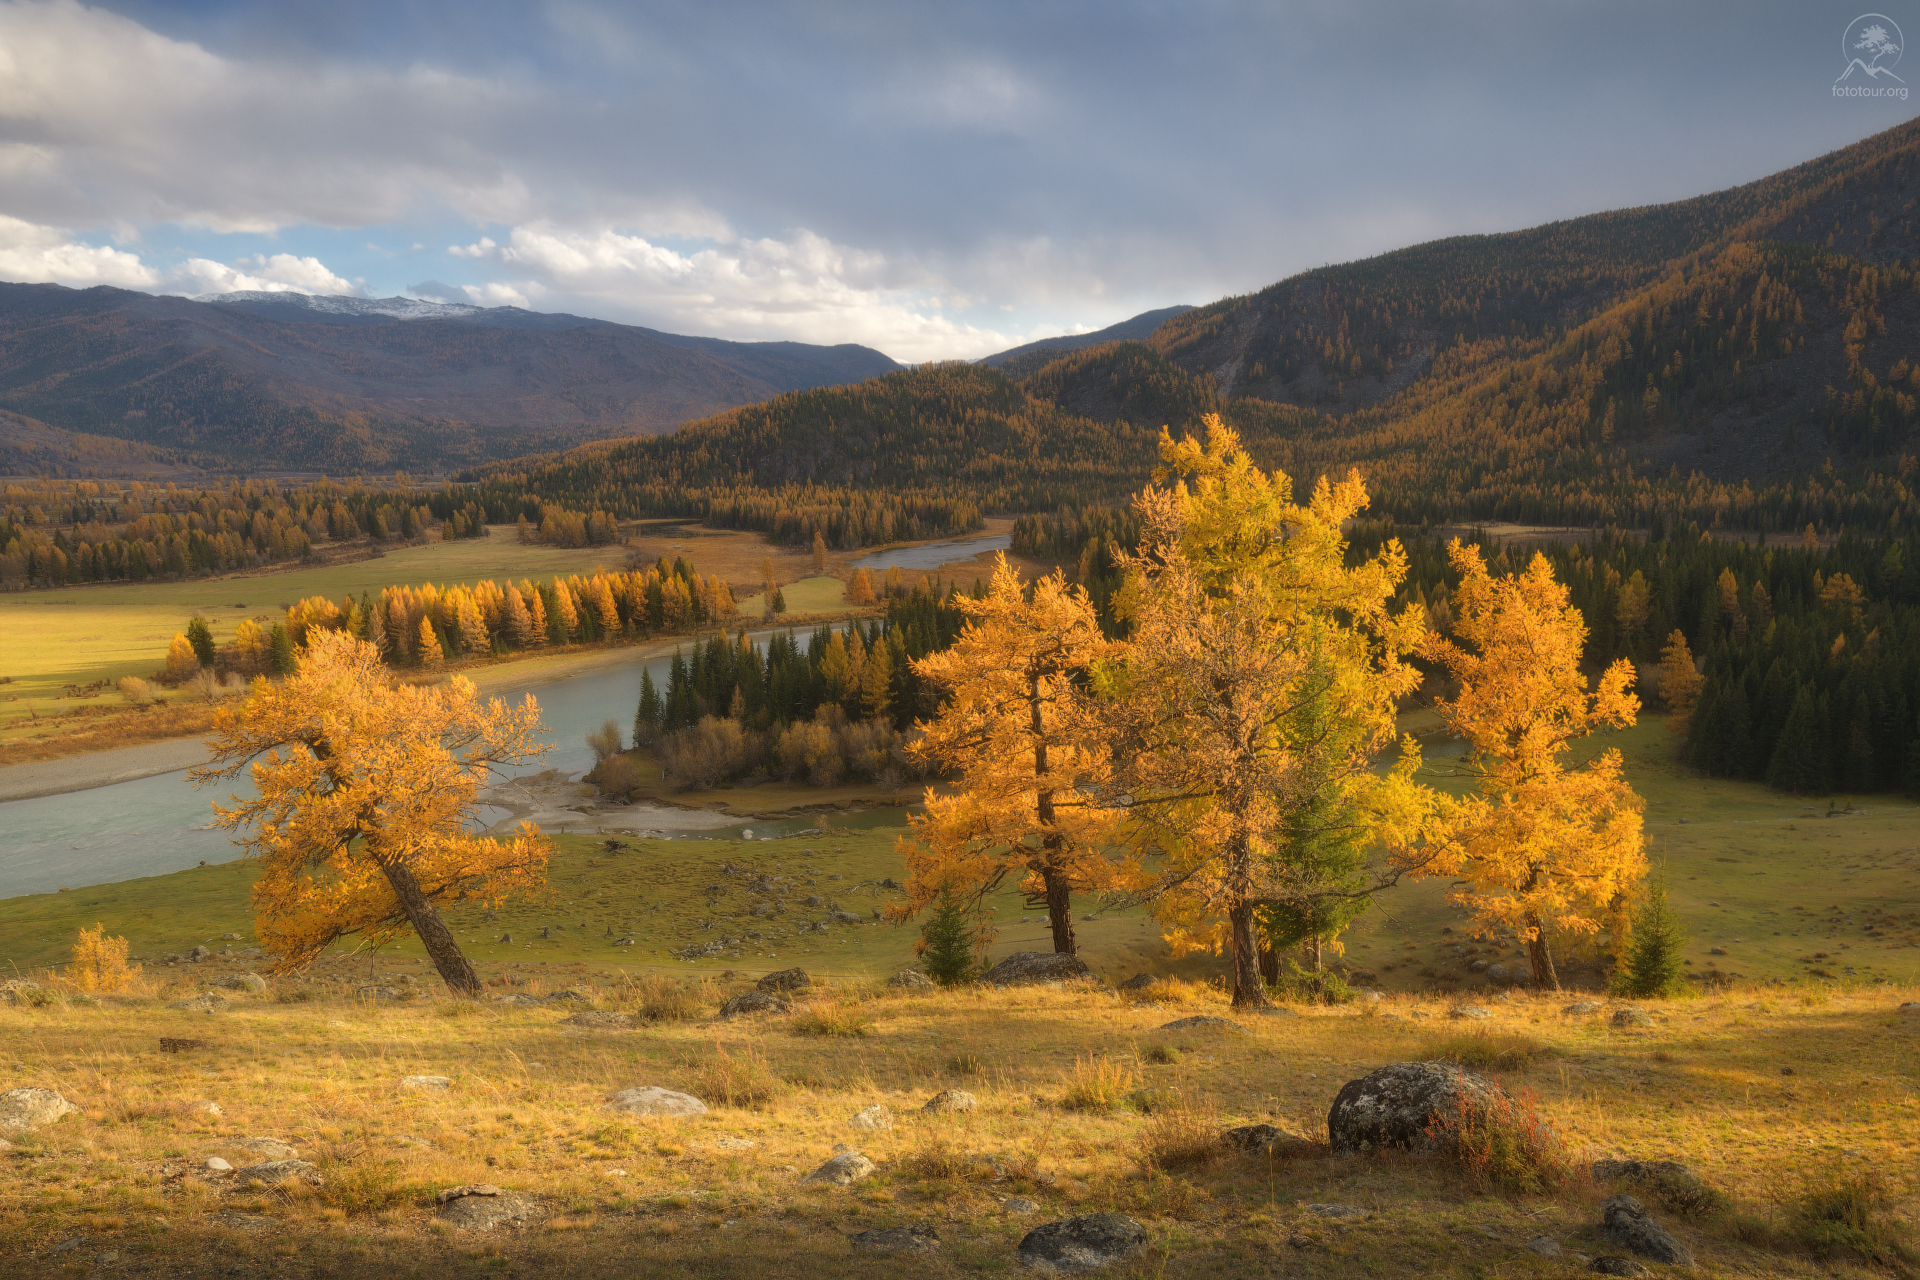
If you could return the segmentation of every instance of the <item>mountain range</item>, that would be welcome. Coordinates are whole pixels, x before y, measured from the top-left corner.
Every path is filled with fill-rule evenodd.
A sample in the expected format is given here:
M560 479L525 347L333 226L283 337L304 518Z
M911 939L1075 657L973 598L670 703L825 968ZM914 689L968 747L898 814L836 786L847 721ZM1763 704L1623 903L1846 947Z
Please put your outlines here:
M669 430L684 421L799 389L857 381L901 367L881 353L858 345L819 346L789 342L742 343L678 335L573 316L422 301L254 292L186 299L101 287L78 290L47 284L0 284L0 410L0 454L22 455L20 422L35 423L41 456L51 438L42 428L135 442L176 461L225 468L361 471L458 465L564 447L590 440Z

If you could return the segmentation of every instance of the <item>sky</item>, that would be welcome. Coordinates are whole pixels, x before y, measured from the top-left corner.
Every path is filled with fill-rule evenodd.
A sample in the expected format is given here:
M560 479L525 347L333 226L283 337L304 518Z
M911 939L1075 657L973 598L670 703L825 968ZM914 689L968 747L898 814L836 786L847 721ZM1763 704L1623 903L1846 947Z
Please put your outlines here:
M725 338L867 344L903 361L976 357L1040 337L1098 329L1145 310L1252 291L1296 272L1445 236L1515 229L1600 210L1683 198L1764 176L1909 119L1915 106L1892 97L1834 97L1858 0L1724 5L1659 3L1231 2L652 3L335 0L323 5L0 0L0 279L196 296L260 288L511 305ZM1920 26L1920 6L1892 6L1887 27Z

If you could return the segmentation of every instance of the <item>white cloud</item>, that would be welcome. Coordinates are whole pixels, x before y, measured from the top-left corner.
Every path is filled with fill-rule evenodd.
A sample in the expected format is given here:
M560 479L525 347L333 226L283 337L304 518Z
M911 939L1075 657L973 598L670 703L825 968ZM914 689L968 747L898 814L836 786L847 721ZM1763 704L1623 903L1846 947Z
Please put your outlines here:
M190 259L168 275L168 285L176 290L190 295L247 291L292 292L327 295L362 295L364 288L335 274L313 256L301 257L283 253L270 256L260 255L240 259L234 267L202 258Z
M0 279L26 283L57 283L77 287L105 285L136 289L150 288L159 282L159 275L144 264L137 254L118 249L76 242L67 232L0 214Z
M530 297L555 310L586 303L594 314L616 314L667 329L748 339L863 343L909 361L987 354L1019 340L940 315L944 302L967 303L977 299L935 293L942 282L926 269L879 253L838 244L804 229L782 238L746 239L683 252L616 229L575 230L535 224L514 227L503 245L487 238L448 250L457 257L498 262L514 283L466 287L475 302L527 306Z

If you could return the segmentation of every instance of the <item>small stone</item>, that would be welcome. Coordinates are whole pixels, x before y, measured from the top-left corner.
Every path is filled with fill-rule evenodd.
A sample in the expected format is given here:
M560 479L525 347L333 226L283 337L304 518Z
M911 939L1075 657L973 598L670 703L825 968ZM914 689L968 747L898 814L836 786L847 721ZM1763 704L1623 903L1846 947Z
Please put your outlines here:
M641 1086L620 1091L610 1097L609 1106L638 1115L656 1115L688 1117L706 1114L707 1108L703 1102L692 1096L652 1086Z
M296 1180L315 1186L321 1185L322 1180L317 1168L307 1161L296 1159L287 1159L267 1162L246 1167L238 1171L240 1177L273 1185Z
M904 969L893 975L888 982L889 986L908 989L930 989L936 985L924 973L916 969Z
M240 1149L247 1151L271 1161L281 1161L293 1159L297 1156L297 1151L292 1145L278 1139L267 1137L250 1137L233 1144Z
M217 1103L209 1101L202 1101L190 1105L196 1110L203 1114L216 1117L224 1115L224 1111Z
M435 1090L447 1090L452 1083L450 1077L425 1075L409 1075L401 1080L401 1088Z
M253 973L227 976L216 981L214 985L224 989L242 991L246 991L253 994L264 994L268 989L268 983L260 975Z
M1107 1213L1075 1217L1042 1225L1029 1232L1018 1245L1019 1262L1040 1272L1055 1274L1081 1274L1099 1270L1146 1249L1147 1233L1143 1226L1126 1215Z
M1364 1219L1369 1216L1369 1211L1361 1206L1337 1204L1309 1204L1305 1206L1307 1212L1322 1218L1334 1220L1355 1221Z
M212 954L210 949L204 945L197 945L188 954L188 958L195 961L206 959Z
M1600 1012L1602 1008L1600 1003L1592 1001L1579 1001L1564 1007L1562 1013L1566 1016L1587 1016Z
M1160 1031L1231 1031L1243 1034L1247 1029L1229 1018L1209 1015L1198 1015L1176 1020L1163 1025Z
M1651 1269L1634 1259L1616 1255L1609 1255L1594 1259L1588 1268L1593 1272L1604 1275L1620 1277L1646 1277L1653 1274Z
M811 985L810 978L803 969L796 967L764 975L755 985L759 992L774 993L794 991L804 989Z
M1728 954L1727 950L1723 947L1716 946L1709 949L1709 954L1715 956L1724 956Z
M850 1122L853 1127L867 1131L890 1129L892 1125L892 1118L888 1108L880 1104L872 1104L855 1113Z
M562 1020L562 1025L603 1029L629 1029L635 1024L630 1014L609 1011L585 1010L574 1014Z
M715 1139L715 1146L720 1149L737 1151L754 1149L757 1144L752 1140L731 1136L724 1135Z
M1604 1234L1615 1243L1635 1254L1671 1265L1690 1266L1694 1263L1691 1252L1677 1241L1652 1217L1638 1200L1629 1195L1617 1195L1606 1200L1602 1206Z
M224 941L236 941L241 940L241 935L234 933L228 933L222 936Z
M1450 1011L1450 1016L1459 1019L1485 1019L1491 1017L1491 1011L1481 1006L1474 1006L1470 1005L1457 1007Z
M210 991L191 998L169 1004L168 1008L210 1014L228 1007L229 1002L226 996Z
M70 1103L56 1090L38 1087L25 1087L10 1090L0 1095L0 1136L16 1136L29 1133L40 1126L54 1123L69 1114L75 1113L80 1109Z
M1560 1258L1564 1253L1558 1242L1549 1236L1540 1236L1526 1242L1524 1247L1530 1251L1542 1257L1549 1258Z
M1127 991L1137 991L1144 990L1152 986L1155 980L1151 975L1142 972L1120 984L1120 989Z
M216 1173L232 1172L233 1167L230 1162L220 1157L214 1156L204 1161L203 1168L209 1172Z
M928 1113L972 1112L978 1108L977 1098L969 1092L963 1090L949 1089L936 1094L921 1109Z
M791 1003L765 989L759 989L734 996L725 1002L719 1012L719 1017L724 1019L761 1014L783 1014L791 1011Z
M1038 1211L1039 1206L1032 1200L1022 1197L1011 1197L1001 1202L1001 1209L1008 1214L1024 1216Z
M872 1161L856 1151L848 1151L832 1157L801 1180L803 1184L816 1184L825 1183L837 1186L845 1186L873 1175L876 1167Z
M850 1236L849 1243L856 1252L901 1253L933 1253L939 1250L939 1238L932 1228L921 1226L905 1226L892 1228L867 1230Z

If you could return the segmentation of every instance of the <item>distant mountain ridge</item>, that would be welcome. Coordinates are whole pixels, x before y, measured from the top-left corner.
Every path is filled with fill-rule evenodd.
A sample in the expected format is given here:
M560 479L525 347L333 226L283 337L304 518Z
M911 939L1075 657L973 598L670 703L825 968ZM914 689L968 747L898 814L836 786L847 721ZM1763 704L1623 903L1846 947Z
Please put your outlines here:
M1145 312L1100 330L1083 334L1063 335L1041 339L981 358L975 362L991 367L1015 366L1006 370L1013 376L1023 376L1060 353L1129 340L1144 340L1171 318L1195 309L1190 305L1176 305Z
M860 381L901 367L882 353L855 344L743 343L668 333L579 317L406 298L368 299L255 291L188 300L115 289L0 283L0 407L63 431L134 441L202 466L347 471L452 467L611 437L656 433L723 409L763 401L790 391Z

